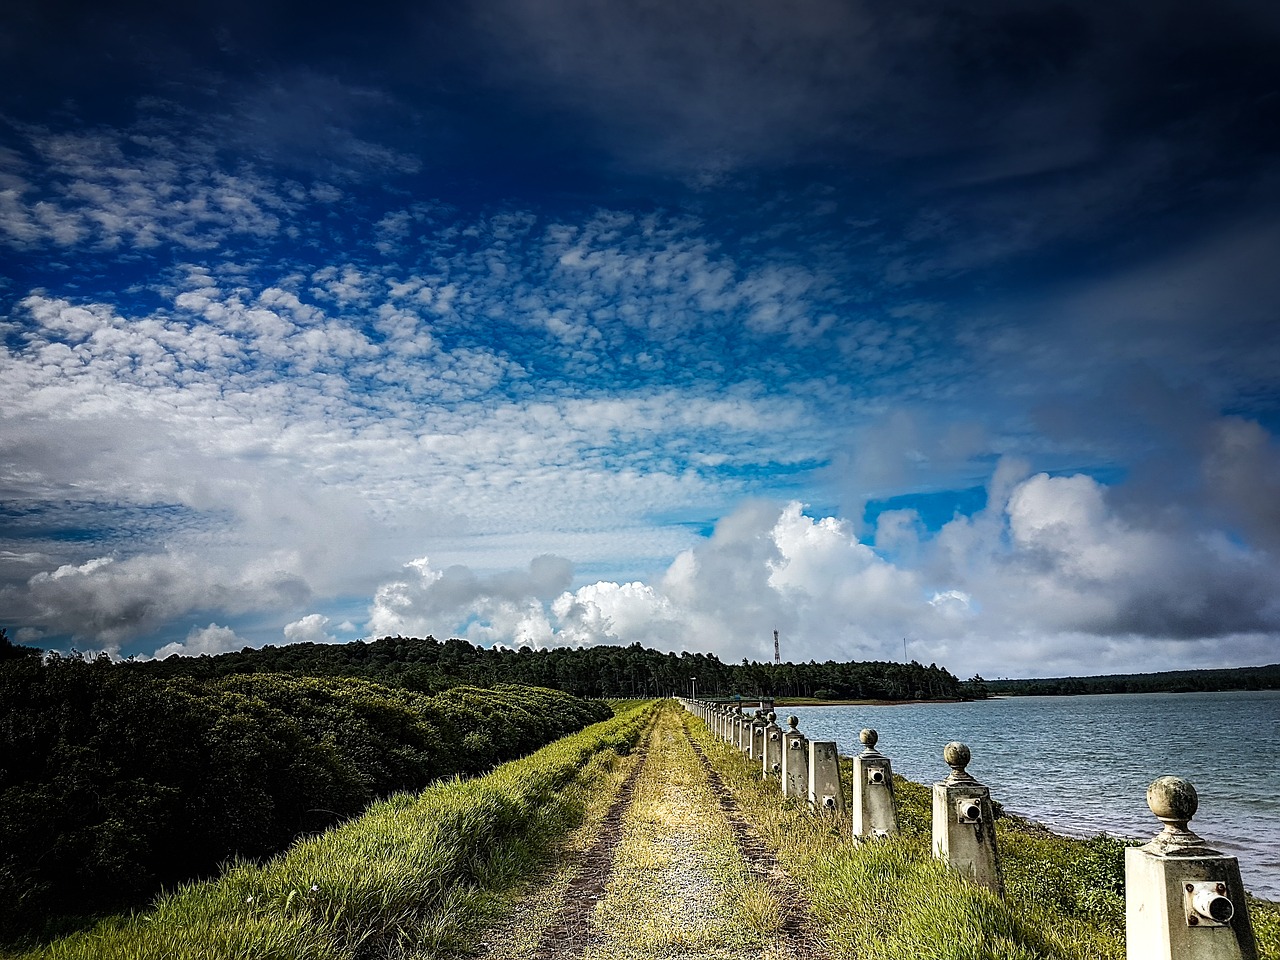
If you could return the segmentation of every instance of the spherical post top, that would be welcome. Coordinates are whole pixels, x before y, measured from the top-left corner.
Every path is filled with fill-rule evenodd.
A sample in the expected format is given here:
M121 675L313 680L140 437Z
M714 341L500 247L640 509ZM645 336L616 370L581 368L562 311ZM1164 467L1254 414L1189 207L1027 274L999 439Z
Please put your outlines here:
M869 749L874 749L878 740L878 732L874 729L867 728L860 731L860 741Z
M793 730L798 729L798 724L799 720L797 716L793 715L788 717L788 721L789 727Z
M767 719L770 724L776 723L776 712L770 711L767 716Z
M1147 791L1147 802L1152 812L1163 824L1163 829L1144 849L1168 856L1200 855L1211 852L1204 840L1189 829L1188 824L1198 808L1198 795L1193 785L1186 779L1173 776L1163 776L1152 782Z
M975 782L972 776L965 769L971 758L971 751L967 745L958 741L952 741L945 745L943 752L943 759L953 769L948 778L948 782L955 783L964 783Z
M1198 795L1192 783L1186 779L1174 776L1166 776L1156 779L1148 788L1146 796L1148 805L1154 815L1163 822L1185 829L1187 824L1193 817L1198 807Z

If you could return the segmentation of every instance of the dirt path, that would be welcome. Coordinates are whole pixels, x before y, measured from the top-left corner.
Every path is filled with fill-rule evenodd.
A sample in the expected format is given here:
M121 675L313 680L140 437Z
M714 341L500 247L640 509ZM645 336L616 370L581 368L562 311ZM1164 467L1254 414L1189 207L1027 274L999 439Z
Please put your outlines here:
M824 960L819 941L800 896L765 845L760 842L701 749L692 741L677 710L663 710L644 749L639 752L612 805L571 842L559 869L530 893L511 920L489 933L483 951L487 960L627 960L631 958L720 958L730 960Z

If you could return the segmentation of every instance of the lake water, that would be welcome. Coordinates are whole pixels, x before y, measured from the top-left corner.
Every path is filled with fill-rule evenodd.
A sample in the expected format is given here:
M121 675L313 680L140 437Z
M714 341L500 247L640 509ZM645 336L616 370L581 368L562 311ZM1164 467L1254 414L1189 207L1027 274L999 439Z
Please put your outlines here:
M1146 807L1145 789L1158 776L1175 775L1191 779L1199 796L1199 809L1190 827L1218 850L1238 857L1246 889L1257 896L1280 900L1280 691L1183 694L1149 694L1003 698L955 704L780 708L779 716L798 715L801 732L813 740L834 740L843 755L860 753L859 731L867 726L879 731L878 749L892 760L894 772L925 785L943 779L950 770L940 757L945 742L958 739L970 745L973 758L968 768L1010 812L1029 817L1067 835L1088 836L1103 832L1122 838L1150 839L1162 827Z

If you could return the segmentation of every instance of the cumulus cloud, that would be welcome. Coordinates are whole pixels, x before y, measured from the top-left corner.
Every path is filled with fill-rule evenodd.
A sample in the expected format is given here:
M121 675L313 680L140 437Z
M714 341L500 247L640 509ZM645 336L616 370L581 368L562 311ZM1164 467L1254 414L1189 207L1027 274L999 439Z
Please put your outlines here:
M193 553L171 552L116 558L100 558L78 565L64 565L53 571L37 573L25 583L0 586L0 603L13 616L38 625L48 633L66 635L77 641L90 641L115 651L125 642L153 631L192 611L215 609L228 612L245 612L256 609L291 609L311 596L311 588L301 575L267 556L237 569L223 569L209 559Z
M505 624L524 618L528 602L550 599L568 587L572 574L572 564L566 559L550 555L535 557L524 572L506 572L483 578L460 564L436 570L425 556L406 565L408 576L380 586L375 595L368 623L370 632L377 635L429 633L443 622L459 625L470 619L489 621L496 617Z
M714 651L730 658L745 655L769 659L773 629L780 629L787 659L896 659L905 636L916 659L935 660L963 673L1036 675L1148 669L1151 649L1212 663L1226 645L1233 659L1262 661L1268 637L1280 628L1280 606L1270 596L1273 560L1227 540L1144 524L1117 511L1105 486L1085 475L1027 475L1024 464L1005 463L990 477L988 507L973 516L956 518L920 541L918 562L908 567L887 559L874 542L862 541L845 519L809 516L799 503L749 502L721 521L709 537L678 555L655 584L597 581L548 599L549 580L536 589L528 577L513 575L502 592L465 570L437 571L419 564L420 579L384 585L370 620L440 634L460 629L476 640L571 645L642 643L664 649Z
M192 627L184 641L166 644L155 652L154 659L164 659L172 655L188 656L215 655L240 650L249 644L236 634L233 629L213 623L203 628Z
M286 643L299 643L303 642L318 643L337 643L339 639L327 631L331 621L328 617L317 613L306 616L296 621L286 624L283 629L284 638Z

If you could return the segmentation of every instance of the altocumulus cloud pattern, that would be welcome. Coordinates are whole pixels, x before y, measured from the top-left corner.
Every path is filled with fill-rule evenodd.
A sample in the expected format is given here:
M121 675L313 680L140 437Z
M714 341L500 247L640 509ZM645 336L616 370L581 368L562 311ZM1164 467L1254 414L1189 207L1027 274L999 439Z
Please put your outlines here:
M628 643L765 659L779 628L790 659L889 659L908 654L966 675L1048 675L1268 662L1280 637L1280 416L1280 163L1280 18L1270 4L1235 0L1218 7L987 3L979 10L848 2L653 4L504 0L473 12L451 4L372 4L341 25L298 9L108 12L68 1L15 16L0 67L0 622L19 643L143 656L213 653L249 645L427 633L509 645Z

